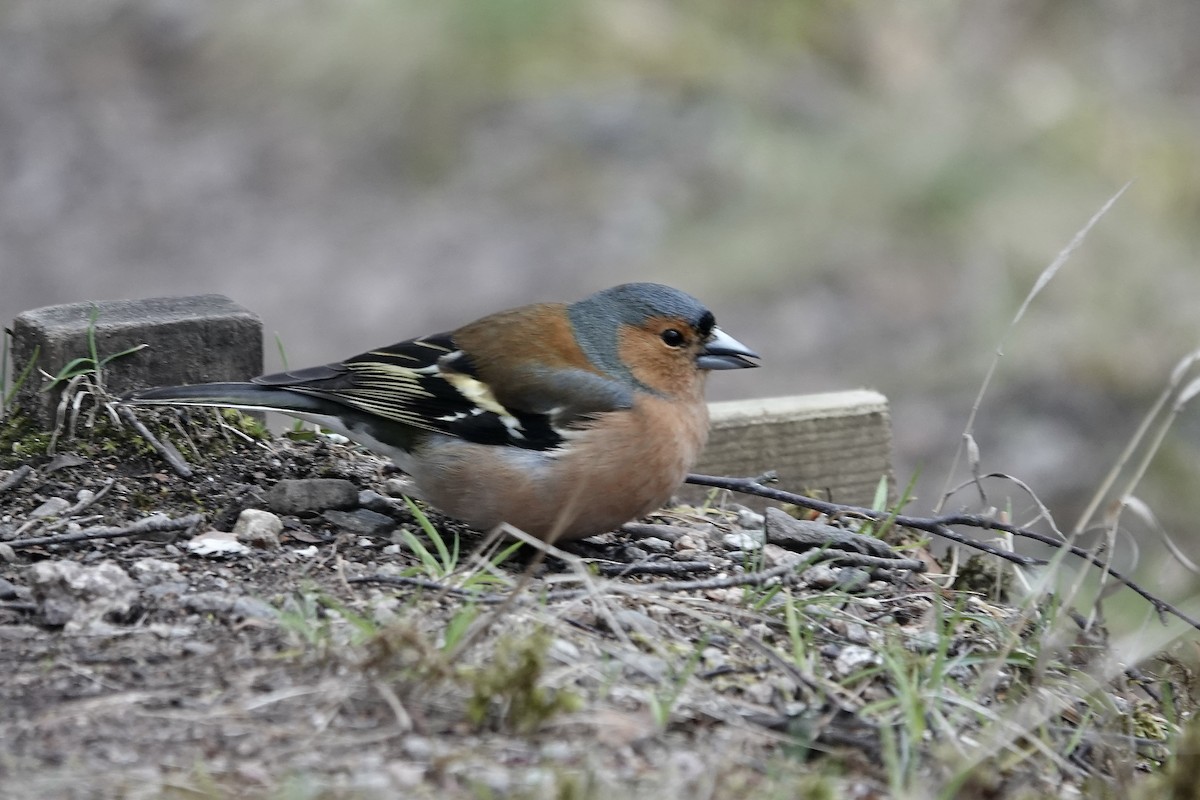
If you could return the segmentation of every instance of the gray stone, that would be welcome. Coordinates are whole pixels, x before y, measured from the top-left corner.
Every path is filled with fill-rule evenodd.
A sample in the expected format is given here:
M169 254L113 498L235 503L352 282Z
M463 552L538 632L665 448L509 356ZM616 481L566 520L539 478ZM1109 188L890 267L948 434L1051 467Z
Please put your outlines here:
M0 577L0 601L9 601L18 599L20 590L16 585L4 578Z
M270 619L278 616L278 612L268 604L254 598L233 595L221 592L210 591L188 594L182 598L183 605L191 611L204 614L232 615L240 617Z
M738 525L744 529L757 530L763 530L765 523L765 516L745 507L739 507L736 511Z
M165 582L177 582L183 579L180 567L177 563L155 558L142 558L133 563L130 570L135 579L144 586L150 586Z
M840 580L840 571L829 565L824 563L814 565L803 572L800 578L803 583L812 588L820 590L827 589L837 586Z
M277 515L267 511L256 509L245 509L240 514L234 526L233 533L240 542L261 549L275 549L281 546L279 536L283 529L283 522Z
M53 376L74 359L90 357L88 330L93 327L97 354L100 359L144 343L149 347L111 361L103 369L104 385L116 395L140 387L248 379L262 372L262 326L258 317L220 294L186 297L75 303L31 310L18 315L13 325L13 375L19 374L37 352L36 365ZM51 424L58 401L57 392L42 392L35 372L22 386L17 401L20 407L42 424Z
M664 539L656 537L648 537L638 541L639 545L646 550L656 553L662 554L674 551L674 545L670 542Z
M755 532L739 531L723 535L723 541L726 548L732 550L750 551L760 549L764 544L765 534L761 532Z
M41 518L57 516L68 510L71 506L70 502L63 498L55 497L49 498L28 514L30 518Z
M64 626L68 632L105 631L104 620L127 616L136 600L138 592L133 580L115 562L105 561L86 567L72 561L41 561L30 567L29 574L34 597L39 604L44 621L51 626Z
M834 660L833 669L839 676L846 676L880 663L881 659L872 649L858 645L848 645L840 649Z
M322 511L326 509L355 507L358 500L358 491L352 482L341 479L312 478L310 479L287 479L279 481L268 491L266 499L269 507L278 514L293 515Z
M366 509L358 509L351 512L329 510L322 513L322 518L343 531L361 536L385 536L398 527L397 522L389 516Z

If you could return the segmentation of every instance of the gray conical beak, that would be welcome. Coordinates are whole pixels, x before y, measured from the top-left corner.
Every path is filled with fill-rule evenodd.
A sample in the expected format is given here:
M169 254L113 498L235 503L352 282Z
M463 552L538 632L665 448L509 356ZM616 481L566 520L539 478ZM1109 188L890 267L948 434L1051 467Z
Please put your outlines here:
M714 327L704 349L697 359L697 365L700 369L711 370L718 370L757 367L758 365L747 358L759 358L759 355L724 332L719 327Z

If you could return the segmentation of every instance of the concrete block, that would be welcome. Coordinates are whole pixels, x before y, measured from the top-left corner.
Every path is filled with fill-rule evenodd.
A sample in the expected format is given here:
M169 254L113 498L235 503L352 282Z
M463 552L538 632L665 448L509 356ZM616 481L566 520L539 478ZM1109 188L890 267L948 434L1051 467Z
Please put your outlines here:
M872 503L881 476L888 476L890 490L895 491L892 465L890 415L886 397L872 390L852 391L725 402L710 404L711 430L709 441L695 472L719 476L754 477L774 469L779 475L779 488L841 503L868 506ZM735 501L760 510L767 502L739 494ZM683 497L694 502L709 490L689 485Z
M12 375L14 379L37 352L37 367L54 376L74 358L89 357L88 330L95 312L94 331L97 353L100 358L145 343L149 347L110 362L103 370L104 386L115 395L139 387L247 379L262 373L262 325L257 316L222 295L210 295L66 304L27 311L19 315L13 324ZM38 391L45 381L35 371L21 388L17 405L45 426L53 423L59 393Z

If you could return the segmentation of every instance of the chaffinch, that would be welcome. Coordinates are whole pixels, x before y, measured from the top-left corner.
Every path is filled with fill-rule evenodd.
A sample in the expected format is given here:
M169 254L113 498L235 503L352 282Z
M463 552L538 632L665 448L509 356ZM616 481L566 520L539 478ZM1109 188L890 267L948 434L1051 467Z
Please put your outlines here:
M577 539L613 529L664 505L700 455L708 434L708 414L703 392L707 371L751 367L758 355L716 327L713 314L689 294L659 284L630 283L603 290L573 304L539 303L493 314L450 332L408 340L332 364L262 376L245 383L218 383L137 390L122 399L132 404L218 406L283 412L342 434L391 459L411 477L422 498L446 514L484 531L504 521L546 541Z

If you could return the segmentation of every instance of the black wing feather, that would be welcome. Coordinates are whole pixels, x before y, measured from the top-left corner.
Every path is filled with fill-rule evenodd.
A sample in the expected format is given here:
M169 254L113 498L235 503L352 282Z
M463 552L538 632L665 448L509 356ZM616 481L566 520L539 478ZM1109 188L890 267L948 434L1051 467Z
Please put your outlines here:
M457 350L451 334L445 333L402 342L355 356L343 362L262 376L253 380L258 384L321 397L401 424L450 435L481 444L514 446L534 450L548 450L562 445L563 437L548 414L500 407L493 398L470 397L471 385L477 385L477 370L467 355Z

